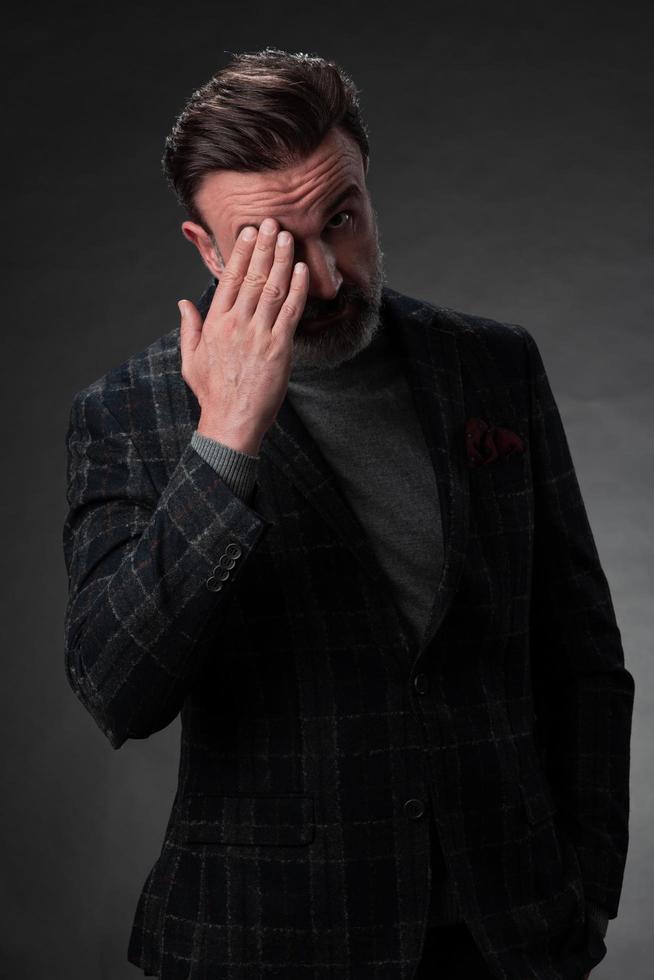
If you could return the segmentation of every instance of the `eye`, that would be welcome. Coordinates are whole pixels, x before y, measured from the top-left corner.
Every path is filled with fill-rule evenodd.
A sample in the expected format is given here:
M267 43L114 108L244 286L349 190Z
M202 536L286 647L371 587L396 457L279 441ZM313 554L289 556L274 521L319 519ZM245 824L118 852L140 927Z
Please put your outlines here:
M340 230L345 227L348 223L352 222L349 220L335 226L331 226L329 223L342 216L347 216L350 220L353 212L349 211L341 211L334 215L327 224L327 228L330 230Z

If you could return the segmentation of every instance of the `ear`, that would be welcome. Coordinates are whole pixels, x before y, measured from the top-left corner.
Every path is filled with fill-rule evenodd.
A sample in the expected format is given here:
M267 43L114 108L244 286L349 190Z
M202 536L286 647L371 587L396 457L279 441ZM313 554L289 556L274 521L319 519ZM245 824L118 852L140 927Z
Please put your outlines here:
M183 235L196 246L205 265L213 275L218 278L222 275L224 268L224 263L218 249L214 245L212 238L201 226L194 222L187 220L182 223L181 228Z

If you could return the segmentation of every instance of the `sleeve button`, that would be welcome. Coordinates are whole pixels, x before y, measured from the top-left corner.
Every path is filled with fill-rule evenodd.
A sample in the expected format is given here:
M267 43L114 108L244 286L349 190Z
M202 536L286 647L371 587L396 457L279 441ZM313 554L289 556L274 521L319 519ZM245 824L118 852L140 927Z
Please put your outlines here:
M406 815L411 819L418 819L424 815L425 811L425 806L422 800L413 798L408 800L404 803L404 810Z
M429 676L425 673L417 673L414 678L414 687L418 694L426 694L429 690Z

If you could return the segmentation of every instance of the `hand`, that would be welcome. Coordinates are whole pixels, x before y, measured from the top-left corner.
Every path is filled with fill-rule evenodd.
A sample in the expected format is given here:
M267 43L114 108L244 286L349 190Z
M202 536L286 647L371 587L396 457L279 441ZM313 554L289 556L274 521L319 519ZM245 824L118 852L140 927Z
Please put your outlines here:
M276 219L268 218L258 228L244 229L237 240L217 286L204 322L193 303L185 299L179 308L184 310L180 327L181 373L202 407L198 431L235 448L255 455L266 431L274 421L287 391L291 368L294 334L306 303L309 276L306 264L298 263L293 274L293 237L287 232L281 232L282 242L278 236L279 227ZM255 233L251 241L244 238L249 229Z

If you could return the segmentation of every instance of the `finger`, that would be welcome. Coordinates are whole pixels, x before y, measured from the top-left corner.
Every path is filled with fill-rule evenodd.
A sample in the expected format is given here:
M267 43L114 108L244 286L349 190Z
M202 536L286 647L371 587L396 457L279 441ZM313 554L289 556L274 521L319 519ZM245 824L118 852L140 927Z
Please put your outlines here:
M302 261L295 264L289 290L280 310L272 329L273 335L280 335L285 340L291 340L295 332L305 306L308 291L309 279L308 267Z
M294 252L292 235L286 231L281 231L277 236L272 266L266 282L261 292L252 320L252 324L270 330L277 317L281 306L288 294L290 281L293 269L293 258Z
M188 300L181 300L178 304L181 316L180 329L180 350L182 361L182 367L188 361L195 350L201 338L203 321L201 315L193 303Z
M220 314L232 309L248 269L254 247L257 240L257 229L251 225L242 230L233 247L229 259L226 263L215 290L206 316ZM251 238L246 237L251 233Z
M250 321L257 306L263 288L267 281L273 261L277 235L279 228L277 221L272 218L266 218L260 226L255 246L251 256L249 266L246 272L232 311L240 318Z

